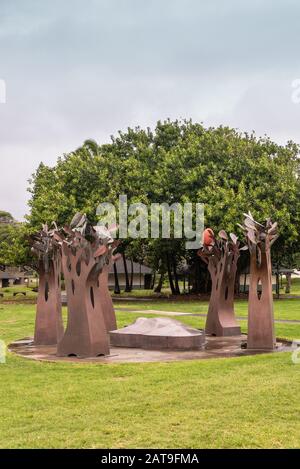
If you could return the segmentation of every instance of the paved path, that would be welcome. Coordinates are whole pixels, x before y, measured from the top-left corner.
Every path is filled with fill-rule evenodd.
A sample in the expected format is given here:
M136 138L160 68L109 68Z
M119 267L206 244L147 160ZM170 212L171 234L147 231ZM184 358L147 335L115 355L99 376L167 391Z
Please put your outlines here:
M206 318L206 314L202 313L189 313L185 312L167 311L157 310L153 309L145 310L129 310L126 308L115 308L116 311L119 311L131 313L155 314L157 314L165 316L193 316ZM279 319L275 319L276 324L277 323L294 324L300 324L300 320ZM236 318L239 320L247 320L247 317L237 316Z

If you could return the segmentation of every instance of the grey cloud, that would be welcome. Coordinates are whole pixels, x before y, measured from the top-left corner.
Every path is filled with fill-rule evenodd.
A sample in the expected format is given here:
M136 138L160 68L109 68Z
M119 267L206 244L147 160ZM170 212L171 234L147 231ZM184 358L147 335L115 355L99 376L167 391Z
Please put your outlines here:
M259 134L268 133L280 142L290 138L299 140L298 122L300 107L291 103L291 80L300 77L300 64L298 58L300 4L295 0L254 0L250 2L235 0L213 0L208 2L196 0L74 0L57 1L18 0L0 0L0 78L5 78L7 85L7 104L0 106L0 192L1 208L11 210L17 218L22 217L26 210L26 181L41 160L52 165L58 156L77 147L85 139L91 137L103 142L119 129L134 125L153 125L157 119L182 117L202 121L206 124L229 124L244 130L256 129ZM13 183L17 187L12 196L10 189Z

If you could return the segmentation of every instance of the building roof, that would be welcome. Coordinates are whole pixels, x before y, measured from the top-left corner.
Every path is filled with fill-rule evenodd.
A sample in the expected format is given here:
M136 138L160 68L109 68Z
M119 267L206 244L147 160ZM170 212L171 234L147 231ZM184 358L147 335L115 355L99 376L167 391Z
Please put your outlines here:
M6 267L3 271L1 269L0 272L0 279L16 279L21 278L28 277L28 273L17 268L10 267Z
M142 264L136 263L138 262L133 262L133 273L136 274L142 273L143 274L150 274L152 273L152 269ZM118 273L125 273L125 272L123 260L121 257L116 263L116 265ZM130 260L126 260L127 269L129 274L131 274L131 262ZM113 273L114 269L112 264L110 271L110 273Z

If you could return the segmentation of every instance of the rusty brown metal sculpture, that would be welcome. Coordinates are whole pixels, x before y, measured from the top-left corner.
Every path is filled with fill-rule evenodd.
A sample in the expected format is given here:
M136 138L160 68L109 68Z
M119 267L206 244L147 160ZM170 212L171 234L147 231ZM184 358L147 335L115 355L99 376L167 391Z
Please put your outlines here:
M205 329L206 334L218 336L229 336L240 335L241 331L234 314L234 286L237 267L237 263L239 256L239 242L236 236L232 233L228 236L224 230L220 231L218 240L211 229L206 229L204 233L204 242L203 246L198 253L202 260L207 263L209 272L211 277L212 287Z
M111 256L111 257L108 261L104 266L99 276L99 288L98 286L99 301L100 301L104 317L107 332L117 329L116 317L111 295L110 296L108 285L108 279L109 275L110 267L115 260L115 256Z
M66 286L68 310L68 318L66 330L62 340L58 343L57 354L61 356L75 355L79 357L89 357L109 354L109 341L108 330L110 322L115 326L112 319L114 313L113 308L109 310L104 306L109 303L102 300L102 294L108 284L102 276L102 284L99 278L110 261L115 243L107 231L103 237L104 231L102 227L93 227L88 221L85 215L76 214L69 227L64 228L64 234L61 238L62 250L62 265Z
M39 285L36 314L34 338L35 345L49 345L56 344L61 338L64 331L63 326L61 306L61 259L60 246L56 239L57 228L55 223L53 229L48 229L48 225L43 225L43 229L38 233L29 237L32 244L32 251L37 257L37 269L39 276Z
M270 248L274 242L278 237L277 228L277 223L272 223L271 219L266 220L265 224L261 224L255 221L250 213L245 215L244 225L240 227L244 230L248 248L250 253L250 281L249 292L248 315L248 335L247 348L252 349L274 349L276 346L276 341L274 329L273 301L272 284L272 269Z

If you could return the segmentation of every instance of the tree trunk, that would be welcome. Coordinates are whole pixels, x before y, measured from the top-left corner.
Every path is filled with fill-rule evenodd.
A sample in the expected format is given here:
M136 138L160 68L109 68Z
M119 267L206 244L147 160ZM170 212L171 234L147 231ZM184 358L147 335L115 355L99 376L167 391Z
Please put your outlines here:
M212 285L211 295L209 305L205 328L207 334L218 336L231 336L240 335L241 330L235 318L234 309L234 289L237 261L237 254L228 251L228 247L226 246L220 259L216 259L216 256L210 256L208 263L208 269L211 277Z
M286 284L285 293L288 294L290 293L291 289L291 280L292 278L291 273L286 273Z
M161 273L160 276L159 281L157 285L154 290L155 293L161 293L161 290L162 288L165 275L165 273Z
M94 252L92 247L84 248L78 247L75 252L64 242L62 250L62 263L66 286L68 309L68 318L66 330L62 340L58 343L57 352L57 356L66 356L75 355L79 357L92 357L109 354L109 340L106 328L99 291L98 284L99 274L94 256ZM89 252L87 257L87 249Z
M130 282L130 291L132 291L133 286L134 270L133 265L133 261L134 260L130 259L131 267Z
M155 285L156 277L156 272L154 271L153 273L151 285L151 289L153 290Z
M178 282L177 267L176 260L173 252L172 255L172 263L174 275L175 285L175 291L177 295L180 295L179 280Z
M129 277L128 272L126 259L125 254L126 253L122 252L123 264L124 264L125 282L125 292L129 292L131 291Z
M111 264L113 261L111 258L109 265L106 264L103 268L101 273L100 273L97 285L98 285L98 290L97 292L100 296L99 300L101 304L106 328L107 332L117 329L116 317L111 295L109 291L108 282L109 275Z
M276 341L274 329L273 301L272 282L272 270L270 248L261 253L261 266L257 265L256 253L254 249L250 256L250 281L248 307L248 334L247 349L274 349L276 345Z
M170 260L169 254L167 253L166 255L167 259L167 267L169 283L172 295L176 295L176 291L173 280L172 276L172 272Z
M62 317L61 302L61 257L59 256L55 259L50 261L48 272L45 272L44 262L40 262L38 270L39 272L39 283L37 304L34 339L34 344L39 345L52 345L57 344L62 337L64 332Z
M115 284L114 288L114 292L115 294L119 294L121 293L119 284L118 273L116 263L113 264L114 276Z
M201 291L201 276L202 278L201 272L202 274L201 265L201 261L199 257L198 257L195 259L194 268L192 280L192 287L191 292L194 293L200 293Z

